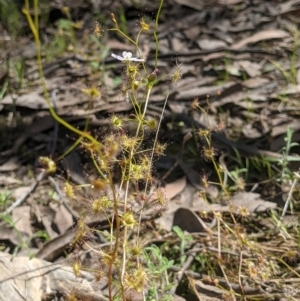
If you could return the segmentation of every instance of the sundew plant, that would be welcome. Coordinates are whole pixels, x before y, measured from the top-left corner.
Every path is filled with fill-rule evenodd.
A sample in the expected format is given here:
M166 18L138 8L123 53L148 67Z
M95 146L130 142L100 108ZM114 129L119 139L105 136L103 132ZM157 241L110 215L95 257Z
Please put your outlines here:
M23 10L34 37L37 50L37 60L41 82L44 89L45 100L48 104L50 113L56 121L76 134L78 138L70 148L56 160L49 157L44 157L39 160L45 167L48 172L55 172L57 162L78 145L91 158L98 177L89 184L89 189L93 190L93 198L87 199L88 209L86 213L77 220L76 233L73 244L77 246L85 245L99 257L99 266L92 269L85 268L77 255L75 260L71 260L75 276L80 278L81 270L88 270L95 275L95 281L107 279L109 300L130 300L136 296L140 299L146 299L149 291L158 298L161 283L171 262L159 256L157 247L151 256L151 246L145 246L141 235L142 219L145 208L165 208L166 200L157 180L153 176L153 163L154 159L164 154L167 145L158 142L158 133L168 97L165 98L160 118L147 117L147 110L151 97L152 88L156 84L159 73L157 67L159 42L157 36L159 18L164 0L160 1L153 30L143 17L139 23L139 30L135 40L121 31L116 18L112 13L111 18L113 26L108 32L114 32L135 46L137 55L135 57L131 52L111 53L112 58L123 63L124 67L122 75L122 93L124 101L132 103L133 111L128 117L121 117L113 113L110 118L110 129L103 138L99 139L88 131L88 120L83 130L74 127L58 116L51 104L49 94L46 88L42 65L41 48L38 24L38 0L34 0L33 17L30 12L29 1L26 0ZM98 231L88 227L84 221L86 215L106 217L110 227L109 232L102 233L110 243L104 247L94 247L86 238L91 232ZM139 46L139 38L144 32L148 34L152 31L156 46L154 67L148 67ZM70 200L75 202L77 197L73 185L65 181L65 194ZM175 83L182 77L182 65L176 65L175 73L169 76L171 85ZM150 130L155 134L151 148L145 147L146 135ZM82 90L92 98L99 96L102 92L95 88ZM149 266L154 255L161 260L156 264L159 268L159 273ZM128 133L125 126L129 123L135 124L134 133ZM120 170L120 178L117 183L113 174L116 169ZM99 23L95 29L99 34ZM92 100L89 109L93 107Z

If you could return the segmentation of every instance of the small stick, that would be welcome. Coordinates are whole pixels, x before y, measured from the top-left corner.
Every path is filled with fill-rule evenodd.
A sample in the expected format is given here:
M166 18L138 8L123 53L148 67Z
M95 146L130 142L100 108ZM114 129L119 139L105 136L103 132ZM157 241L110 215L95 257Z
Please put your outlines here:
M36 177L36 181L30 186L28 191L13 203L10 207L5 210L3 214L6 215L7 215L12 212L12 210L18 206L23 202L25 201L29 194L33 192L37 186L38 183L43 179L46 172L45 170L41 170L43 171Z
M172 287L170 294L174 296L176 291L177 287L182 279L185 272L189 269L195 258L195 256L198 254L195 252L191 252L192 254L188 256L188 257L186 261L183 265L178 273L177 273L175 282L177 283L173 285L173 289ZM195 248L197 248L201 245L198 243L196 243ZM193 248L192 250L189 251L193 251Z

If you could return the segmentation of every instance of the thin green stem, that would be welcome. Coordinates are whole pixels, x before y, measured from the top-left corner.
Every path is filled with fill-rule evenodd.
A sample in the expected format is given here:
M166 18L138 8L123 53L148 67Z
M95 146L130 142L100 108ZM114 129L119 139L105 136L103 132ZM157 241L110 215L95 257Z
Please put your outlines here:
M120 238L120 231L121 223L119 215L118 204L118 199L115 190L114 184L111 173L108 173L108 178L113 196L113 203L114 219L116 224L116 228L115 241L114 248L112 252L112 259L109 266L109 270L108 274L109 280L109 297L111 301L112 299L112 284L113 278L112 280L113 272L113 266L118 255L119 242ZM125 299L126 301L124 288L122 275L120 275L120 282L122 295L122 299L125 301Z
M108 176L104 174L100 168L96 160L95 156L93 152L91 152L91 158L96 169L99 174L100 174L104 179Z
M161 0L160 3L156 16L155 25L155 29L153 34L155 39L156 46L155 57L155 68L157 67L158 57L158 48L159 50L158 43L159 43L157 34L158 28L159 17L161 12L164 1L165 0Z
M150 160L150 166L151 166L153 161L155 149L156 144L158 140L158 137L159 131L163 117L167 103L170 92L168 92L167 96L166 96L164 104L160 118L156 132L156 133L152 150ZM139 231L140 233L142 215L143 210L144 206L140 211L139 218L138 235L139 237ZM145 196L146 195L148 188L149 183L149 179L147 177L144 192Z
M37 32L38 40L39 38L39 33L38 29L39 21L39 15L38 8L39 0L34 0L34 24Z
M140 34L141 36L142 30L143 29L140 29L137 35L136 42L135 41L136 45L138 45Z
M35 22L37 25L35 25L29 12L29 1L25 0L25 6L22 11L26 17L28 23L33 34L34 39L37 50L37 61L40 79L41 79L43 90L46 102L47 102L49 111L51 115L57 122L61 124L68 129L82 137L86 138L92 142L100 145L100 142L93 137L89 134L81 131L77 129L58 116L55 111L51 105L49 94L46 87L44 75L43 70L41 55L41 45L39 37L38 29L38 18L35 17ZM35 7L34 8L34 12L38 12L38 0L35 0L34 3Z
M55 161L57 162L61 160L66 156L74 149L80 144L84 137L80 136L61 156L60 154L59 158ZM88 127L89 123L89 119L87 118L85 122L84 132L87 132ZM91 110L93 107L93 100L91 100L89 106L88 110Z
M133 44L137 47L137 46L136 42L129 37L124 33L117 27L117 28L108 29L111 31L116 31L122 35L122 36Z

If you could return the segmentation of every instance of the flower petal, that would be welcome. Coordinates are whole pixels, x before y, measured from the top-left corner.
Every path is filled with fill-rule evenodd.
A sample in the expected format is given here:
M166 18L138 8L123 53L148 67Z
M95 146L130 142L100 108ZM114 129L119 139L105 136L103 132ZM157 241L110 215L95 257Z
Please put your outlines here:
M132 57L132 53L130 52L126 52L125 50L122 54L124 58L130 60Z
M132 58L132 54L133 53L124 51L122 54L122 56L117 55L112 53L111 56L121 61L126 61L124 60L129 61L142 62L146 61L144 59L140 59L136 57L137 58L133 57Z
M111 56L117 59L122 61L126 59L125 58L120 56L113 53L112 52Z

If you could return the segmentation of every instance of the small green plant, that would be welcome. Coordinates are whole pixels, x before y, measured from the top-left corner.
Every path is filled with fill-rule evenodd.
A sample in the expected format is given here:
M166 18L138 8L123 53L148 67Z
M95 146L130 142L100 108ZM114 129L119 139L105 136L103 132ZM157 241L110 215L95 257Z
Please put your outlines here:
M18 88L22 88L23 87L24 75L24 60L21 58L20 58L15 61L11 63L13 71L17 80L18 84Z
M177 235L180 240L180 244L179 248L180 254L180 264L182 265L186 260L185 249L189 243L193 241L193 237L187 233L184 233L178 226L174 226L173 229L174 233Z
M16 2L13 2L5 0L0 0L0 21L5 27L6 28L13 39L16 38L16 37L21 29L21 15L18 8L16 4Z
M299 145L298 143L294 142L292 142L293 131L291 127L288 127L287 129L286 136L284 139L286 143L286 144L282 149L281 151L282 155L282 159L278 161L278 165L280 166L281 172L280 179L283 180L287 178L285 177L290 177L292 174L288 165L290 161L290 157L291 149L294 147Z
M50 237L47 232L43 230L38 230L40 231L37 231L33 234L32 239L37 238L39 238L45 241L47 241L51 238Z
M172 284L169 281L167 270L173 265L173 261L168 260L167 258L162 256L161 251L156 245L152 245L152 246L145 248L143 255L145 262L150 274L152 275L152 279L149 286L149 291L148 289L146 300L163 300L167 301L168 300L172 300L172 296L168 295L168 291L172 288Z
M11 203L14 200L11 197L12 192L6 189L5 190L0 192L0 206L1 210L0 210L1 212L5 210Z
M5 215L0 213L0 220L2 220L10 227L15 231L18 237L19 243L14 250L14 254L17 254L18 250L21 249L26 249L30 258L32 258L34 255L28 246L28 245L21 232L15 227L16 221L15 223L10 215Z
M288 84L297 85L297 63L299 59L298 51L300 46L299 39L299 30L296 28L293 29L294 38L294 42L291 56L290 57L290 65L289 70L286 70L283 66L283 65L278 62L274 61L270 61L283 75L287 83Z
M289 162L289 156L292 148L299 145L298 143L294 142L292 142L293 130L289 127L288 126L285 139L286 145L282 149L283 158L278 163L281 172L278 175L277 180L281 185L285 185L287 186L292 180L292 183L289 194L284 206L281 219L278 221L277 225L281 227L286 234L287 232L283 225L282 224L282 219L285 215L288 208L290 205L290 209L292 213L294 205L292 200L293 198L293 193L296 186L299 180L299 174L290 170Z
M62 55L65 51L70 50L68 51L73 51L77 44L77 40L75 35L75 31L80 28L81 28L82 24L80 23L75 23L68 19L60 19L57 23L57 29L53 39L50 44L45 47L46 54L47 60L51 60L54 56Z

